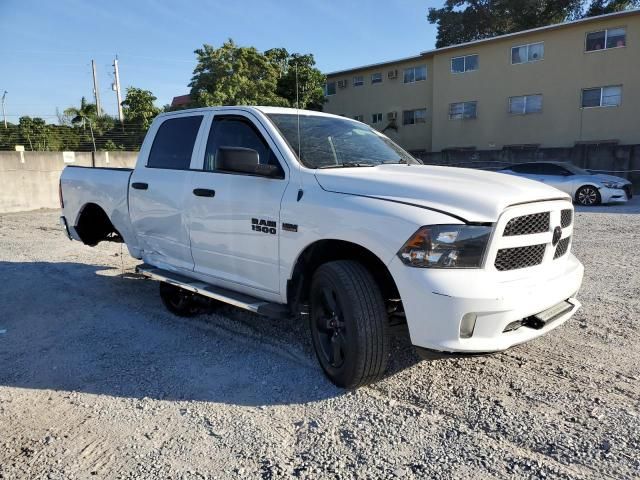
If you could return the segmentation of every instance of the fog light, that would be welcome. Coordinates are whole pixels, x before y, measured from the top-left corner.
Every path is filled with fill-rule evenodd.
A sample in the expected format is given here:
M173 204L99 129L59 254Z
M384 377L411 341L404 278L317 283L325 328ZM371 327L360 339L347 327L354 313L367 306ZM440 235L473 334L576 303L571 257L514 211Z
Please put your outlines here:
M474 313L466 313L462 318L460 326L460 338L470 338L473 334L477 318L477 315Z

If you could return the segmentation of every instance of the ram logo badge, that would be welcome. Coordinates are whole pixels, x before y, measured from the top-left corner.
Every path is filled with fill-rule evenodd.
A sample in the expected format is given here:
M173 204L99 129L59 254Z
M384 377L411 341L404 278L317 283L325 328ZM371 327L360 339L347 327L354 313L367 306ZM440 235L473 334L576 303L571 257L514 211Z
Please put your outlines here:
M251 220L252 226L252 230L255 231L275 235L277 232L277 225L275 221L253 218Z

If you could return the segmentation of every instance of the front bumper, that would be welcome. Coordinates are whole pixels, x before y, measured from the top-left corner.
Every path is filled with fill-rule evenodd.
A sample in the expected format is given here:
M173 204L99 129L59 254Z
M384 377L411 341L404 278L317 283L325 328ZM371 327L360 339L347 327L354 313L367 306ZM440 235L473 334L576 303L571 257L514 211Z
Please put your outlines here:
M67 236L69 240L73 240L67 221L65 216L60 216L60 223L61 225L64 229Z
M611 188L603 187L599 189L601 197L601 202L605 204L613 202L626 202L632 198L633 193L631 187L619 188Z
M483 270L447 270L425 269L406 267L397 257L389 265L401 295L412 342L416 347L445 352L475 353L500 351L543 335L568 320L581 306L575 297L583 279L583 265L571 253L555 266L524 274L521 278L504 281L502 273ZM523 325L511 330L513 323L533 316L548 309L567 299L574 307L538 328ZM465 315L476 316L472 334L466 339L460 330Z

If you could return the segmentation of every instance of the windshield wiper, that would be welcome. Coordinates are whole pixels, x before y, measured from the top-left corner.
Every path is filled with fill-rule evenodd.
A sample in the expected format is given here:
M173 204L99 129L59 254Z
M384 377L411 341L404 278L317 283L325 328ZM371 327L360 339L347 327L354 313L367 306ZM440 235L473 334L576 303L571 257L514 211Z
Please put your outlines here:
M349 162L344 162L341 164L325 165L317 167L319 169L343 168L360 167L372 167L375 165L367 163Z

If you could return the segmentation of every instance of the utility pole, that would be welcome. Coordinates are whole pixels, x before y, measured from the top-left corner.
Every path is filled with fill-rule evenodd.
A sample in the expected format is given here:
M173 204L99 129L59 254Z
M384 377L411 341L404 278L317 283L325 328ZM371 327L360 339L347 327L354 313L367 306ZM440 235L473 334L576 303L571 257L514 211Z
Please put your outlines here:
M94 59L91 60L93 79L93 84L94 96L96 104L96 112L98 117L102 116L102 111L101 106L99 90L97 78L96 65Z
M2 97L2 112L4 120L4 126L6 130L7 128L7 123L5 109L5 99L7 93L9 93L5 90Z
M114 65L113 63L115 80L114 89L115 89L117 98L118 116L121 123L122 124L124 120L123 116L123 112L121 102L122 102L121 95L120 84L118 64L118 60L117 55L114 61Z

